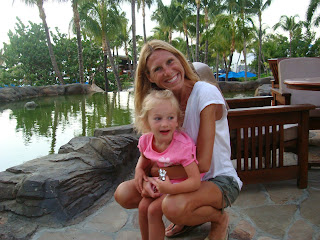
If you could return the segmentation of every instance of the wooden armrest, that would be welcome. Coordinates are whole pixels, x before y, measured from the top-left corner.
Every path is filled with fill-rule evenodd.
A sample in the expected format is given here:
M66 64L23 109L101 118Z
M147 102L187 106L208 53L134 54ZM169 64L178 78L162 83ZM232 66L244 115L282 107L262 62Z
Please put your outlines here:
M260 96L262 97L258 97L240 98L232 98L226 99L227 102L230 108L231 109L242 108L257 107L270 106L273 98L272 96Z
M301 111L308 111L312 109L315 109L315 105L309 104L302 104L300 105L284 105L276 106L256 107L248 108L234 109L230 109L228 112L228 116L233 117L237 116L254 115L277 114L275 113L285 113Z

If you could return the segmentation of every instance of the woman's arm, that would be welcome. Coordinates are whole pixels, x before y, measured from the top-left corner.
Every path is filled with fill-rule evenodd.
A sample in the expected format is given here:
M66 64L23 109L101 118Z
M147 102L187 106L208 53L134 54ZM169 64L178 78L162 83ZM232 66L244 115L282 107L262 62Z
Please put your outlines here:
M188 165L184 167L185 171L187 174L187 179L181 182L176 184L172 184L169 179L168 176L165 181L163 181L159 179L156 180L156 186L159 191L159 192L167 194L177 194L195 191L200 188L201 179L199 169L196 163L197 162L193 162Z
M176 179L187 178L187 174L183 166L179 165L173 165L173 166L162 168L162 169L166 170L167 174L167 177L168 175L170 179ZM151 176L156 177L158 177L159 173L158 172L159 168L157 164L155 162L152 167L150 171Z
M197 141L197 159L199 163L199 167L200 173L203 173L209 171L211 163L212 156L215 136L215 122L221 119L223 112L223 105L217 104L211 104L206 107L201 111L200 116L200 124L198 136Z

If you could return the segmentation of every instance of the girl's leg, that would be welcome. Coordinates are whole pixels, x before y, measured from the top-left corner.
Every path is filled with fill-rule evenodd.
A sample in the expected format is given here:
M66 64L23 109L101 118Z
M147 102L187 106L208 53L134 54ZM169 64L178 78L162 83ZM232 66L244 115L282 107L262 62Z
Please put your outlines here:
M149 198L142 198L142 199L139 204L139 223L142 240L147 240L149 239L149 235L148 214L148 209L150 205L154 200L155 199Z
M114 194L115 200L123 207L127 209L139 208L138 207L140 202L142 198L140 193L138 191L135 186L134 179L133 179L121 183L117 188Z
M200 224L207 222L211 222L211 230L209 234L209 239L219 239L224 239L226 235L229 221L229 217L225 211L222 215L221 209L222 205L222 195L221 191L217 185L212 182L205 181L201 183L200 189L194 192L187 193L183 194L173 195L169 195L163 200L162 207L163 212L167 218L175 224L192 226Z
M165 236L165 228L164 223L162 219L163 215L162 208L162 202L165 196L166 195L162 195L162 196L154 200L150 205L148 209L148 213L149 233L149 239L152 240L164 240Z

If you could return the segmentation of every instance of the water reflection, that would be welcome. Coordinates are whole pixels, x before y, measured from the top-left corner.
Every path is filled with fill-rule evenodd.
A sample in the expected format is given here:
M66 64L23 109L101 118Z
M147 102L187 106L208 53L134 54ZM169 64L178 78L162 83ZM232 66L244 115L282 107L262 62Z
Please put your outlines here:
M0 139L0 172L9 167L20 164L24 162L38 157L57 152L60 146L66 143L72 138L76 136L93 136L94 130L98 128L123 125L129 124L133 122L133 94L130 92L122 92L120 93L98 93L91 95L80 95L49 97L45 97L33 99L38 105L35 110L28 110L24 108L24 104L29 100L6 104L0 104L0 130L1 134Z

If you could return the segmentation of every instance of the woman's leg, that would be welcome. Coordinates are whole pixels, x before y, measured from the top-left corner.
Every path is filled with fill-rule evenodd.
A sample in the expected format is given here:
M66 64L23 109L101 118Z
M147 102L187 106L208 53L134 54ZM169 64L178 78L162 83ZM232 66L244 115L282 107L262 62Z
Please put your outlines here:
M124 208L129 209L138 208L140 202L142 198L141 195L136 188L135 185L134 179L133 179L121 183L117 188L114 194L115 200Z
M162 207L163 212L166 217L175 224L192 226L200 224L207 222L211 222L211 230L209 234L209 239L219 239L224 239L228 229L229 218L226 212L222 213L221 211L222 205L222 193L220 189L217 185L212 182L205 181L201 183L200 189L194 192L187 193L183 194L173 195L169 195L163 200Z
M149 239L152 240L164 240L165 236L165 228L164 223L162 219L163 215L162 208L162 202L165 196L166 195L162 195L162 196L154 200L150 205L148 209L148 214L149 234Z
M148 209L150 205L154 200L155 199L149 198L142 198L142 199L139 204L139 223L142 240L148 240L149 238L149 232L148 215Z

